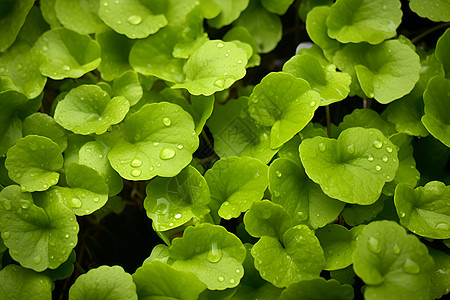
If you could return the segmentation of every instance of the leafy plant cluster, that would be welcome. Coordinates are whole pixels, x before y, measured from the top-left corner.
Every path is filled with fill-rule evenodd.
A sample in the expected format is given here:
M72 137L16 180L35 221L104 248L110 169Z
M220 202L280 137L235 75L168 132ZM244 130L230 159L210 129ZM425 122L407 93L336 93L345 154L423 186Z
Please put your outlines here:
M355 299L437 299L449 292L450 185L450 36L449 23L440 23L411 41L398 30L406 9L433 22L450 22L450 3L444 0L340 0L336 1L214 0L25 0L0 2L0 299L50 299L56 283L71 276L76 265L79 221L91 214L101 218L112 213L121 214L128 196L123 183L136 182L145 188L144 210L164 243L147 250L151 254L132 275L119 266L99 266L78 277L69 292L69 299ZM272 70L260 80L244 83L247 72L261 64L261 57L275 49L282 37L282 17L291 9L303 22L313 47L303 47L282 65L282 70ZM355 100L360 107L345 115L336 126L329 119L335 106ZM443 34L423 47L414 45L433 30L441 30ZM324 109L327 121L317 118Z

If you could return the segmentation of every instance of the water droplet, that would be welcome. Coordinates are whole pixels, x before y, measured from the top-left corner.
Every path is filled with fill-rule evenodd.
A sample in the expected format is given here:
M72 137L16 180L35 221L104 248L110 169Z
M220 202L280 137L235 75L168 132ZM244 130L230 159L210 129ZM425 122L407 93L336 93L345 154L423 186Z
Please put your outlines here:
M164 160L167 160L173 158L175 155L176 154L174 149L170 147L166 147L162 149L160 153L160 158Z
M229 55L230 54L226 53L225 56L228 57Z
M61 68L64 70L69 71L70 70L70 66L66 65L65 65Z
M383 146L382 142L381 142L377 140L376 139L373 143L373 146L378 149L379 149Z
M220 48L224 47L224 44L222 42L218 42L217 45L218 48Z
M141 23L142 21L142 17L140 16L133 15L127 18L127 22L133 25L137 25Z
M282 175L282 173L281 172L277 170L276 172L276 176L279 177L283 176Z
M157 200L157 204L155 208L155 212L158 214L162 214L163 215L167 214L167 213L169 209L170 205L169 201L165 198L158 198Z
M159 142L154 142L153 144L155 147L159 145Z
M20 200L20 206L24 209L26 209L30 207L30 202L27 200Z
M444 230L449 230L450 227L449 224L445 223L438 223L435 225L435 229Z
M172 222L167 225L172 226L175 224L173 223Z
M380 242L377 238L373 237L370 237L368 241L368 245L367 245L369 250L375 254L379 254L381 251L381 246Z
M225 203L224 201L222 205L224 206L228 206L230 203L227 201L225 201Z
M382 159L382 161L386 163L387 161L388 163L388 157L387 156L383 156Z
M177 147L179 150L183 149L184 146L180 144L178 144Z
M119 0L115 0L115 4L119 4L121 2Z
M347 151L349 154L353 154L355 152L355 148L353 144L352 144L348 146L347 147Z
M219 276L218 279L219 282L223 282L225 280L223 276Z
M162 121L165 126L167 126L167 127L171 125L171 120L169 118L165 117L164 117Z
M235 271L236 273L240 273L240 269L236 269Z
M385 6L384 4L382 7L383 10L386 10L387 8L386 4Z
M275 197L279 197L280 196L280 192L278 190L274 190L273 192L273 196Z
M419 273L420 269L420 266L414 261L409 258L407 258L402 268L405 273L411 274L415 274Z
M107 7L109 5L108 2L105 2L104 1L103 6Z
M386 147L386 151L389 153L390 153L394 150L390 147Z
M89 208L88 210L87 208L85 211L86 214L89 214L90 212Z
M181 214L177 214L173 217L176 219L179 219L183 216Z
M404 218L406 215L406 213L404 212L400 212L400 217Z
M119 26L120 24L121 26L122 22L121 20L117 20L116 22Z
M324 143L320 143L318 146L319 150L322 152L324 152L326 149L326 147Z
M82 203L80 199L76 198L73 198L68 201L69 206L73 208L80 208L82 205Z
M72 241L69 245L71 247L73 247L75 245Z
M207 256L208 261L215 263L221 260L222 256L222 251L218 246L217 242L212 242L210 246L210 249Z
M48 187L48 185L47 184L43 184L42 188L43 187L45 189L49 188Z
M42 260L42 257L40 255L36 255L33 259L33 263L35 264L39 264Z
M401 249L400 248L398 245L399 244L394 244L393 248L392 249L393 253L397 255L399 254Z
M9 210L12 208L11 203L11 201L9 200L4 200L2 203L3 208L8 211Z
M96 202L100 201L99 200L99 198L98 197L94 197L93 201Z
M141 175L141 170L139 169L134 169L131 171L131 175L135 177L137 177Z
M142 161L139 159L136 158L132 160L130 164L131 167L140 167L142 165Z
M1 236L3 240L7 240L10 236L10 232L6 231L5 232L1 232Z
M244 61L241 60L236 61L239 63L237 64L240 64Z
M214 81L213 85L217 87L222 88L224 87L224 81L220 79L216 79L218 80Z
M230 284L234 284L236 282L235 279L233 279L233 278L229 280Z
M252 96L254 97L251 97L251 101L254 103L258 103L259 101L259 100L256 96Z
M65 238L69 238L70 237L69 233L66 233L65 236Z
M42 48L42 50L45 51L43 52L48 51L48 47L44 45Z
M376 165L375 168L376 171L381 171L382 167L380 165Z

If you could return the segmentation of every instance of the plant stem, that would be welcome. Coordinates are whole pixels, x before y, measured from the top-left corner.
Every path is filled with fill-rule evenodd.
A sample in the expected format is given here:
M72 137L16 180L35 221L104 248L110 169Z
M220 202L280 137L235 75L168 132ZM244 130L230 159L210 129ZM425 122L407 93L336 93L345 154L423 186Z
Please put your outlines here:
M327 134L330 139L331 135L331 126L330 109L328 104L327 106L325 106L326 113L327 129Z
M437 30L443 28L448 27L450 26L450 22L445 22L447 23L442 23L437 25L437 26L431 28L420 34L411 40L412 43L415 44L423 38L428 35Z

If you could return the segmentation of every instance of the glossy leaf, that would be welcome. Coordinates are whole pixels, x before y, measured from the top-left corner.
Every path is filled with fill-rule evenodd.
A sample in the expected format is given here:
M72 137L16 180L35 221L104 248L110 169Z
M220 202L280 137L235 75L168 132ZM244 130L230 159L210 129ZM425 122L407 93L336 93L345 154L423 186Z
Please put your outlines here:
M427 18L435 22L450 22L450 2L443 0L410 0L409 5L410 9L414 12L418 14L420 17Z
M282 244L275 238L267 236L263 236L252 248L251 253L255 260L255 267L259 272L262 278L271 283L277 287L285 287L292 283L300 280L318 277L321 270L325 262L322 249L317 238L315 237L314 232L305 225L298 225L291 228L283 234Z
M320 102L320 95L316 92L311 90L309 84L304 79L296 78L292 74L280 73L271 73L264 77L262 81L254 89L249 100L249 111L252 118L264 126L272 127L270 135L270 145L272 149L278 148L293 137L296 133L303 129L312 118Z
M9 248L11 257L25 267L39 272L49 268L54 269L66 261L71 251L77 242L77 235L79 228L73 212L63 204L52 190L44 193L34 194L21 192L19 186L11 185L0 191L0 226L2 229L1 235L5 245Z
M446 78L450 78L450 59L449 59L447 54L450 48L450 29L447 29L444 33L438 40L436 44L435 55L439 62L441 62L445 71Z
M274 13L280 15L284 15L290 6L294 1L292 0L262 0L261 3L265 9L266 8L269 12Z
M85 34L81 34L65 28L49 30L40 36L34 47L43 55L44 59L40 66L40 70L42 74L56 80L67 78L77 78L97 68L101 61L100 54L100 47L98 43Z
M157 177L150 182L147 186L146 191L147 196L144 201L144 208L146 209L148 217L154 221L153 226L159 231L164 231L172 229L188 222L193 218L200 219L209 212L208 204L210 200L210 194L208 186L202 175L193 166L188 166L176 176L168 178Z
M90 270L86 273L79 276L75 282L71 287L69 291L69 298L72 300L87 300L102 299L115 300L124 299L137 300L138 298L136 292L136 286L131 275L125 272L121 266L101 266Z
M18 265L11 264L4 267L0 272L0 299L22 299L39 300L52 300L52 282L48 277L42 274Z
M384 207L384 203L387 196L382 195L376 202L370 205L363 205L353 204L351 205L347 204L342 212L342 216L344 219L346 224L351 225L349 226L354 226L368 222L373 219L382 211Z
M186 88L191 94L196 95L202 94L207 96L219 91L229 88L234 82L244 77L246 73L245 68L247 61L247 53L241 48L234 43L230 42L225 42L218 40L213 40L205 43L191 55L187 62L185 67L186 79L184 83L174 85L173 88ZM208 68L203 67L208 64Z
M345 115L342 122L338 126L339 132L352 127L375 128L381 131L385 137L389 137L397 132L396 131L392 123L386 121L380 117L376 111L369 109L355 109L349 114Z
M238 285L244 271L242 265L246 255L245 247L236 236L228 232L223 227L206 223L191 227L186 227L182 238L174 239L169 250L170 257L175 260L173 267L180 270L192 272L211 290L223 290L227 288L232 288Z
M450 80L442 77L435 77L430 80L423 96L425 106L424 108L425 114L422 118L422 122L430 133L448 147L450 147Z
M98 15L99 5L99 1L81 0L56 0L54 8L57 19L65 27L80 33L89 34L103 31L107 28Z
M332 0L305 0L300 3L300 4L298 8L298 14L301 20L306 23L307 16L312 10L313 9L318 6L330 6L335 2Z
M255 40L246 28L241 26L235 26L225 34L223 38L224 41L239 41L247 44L251 46L253 50L252 56L248 59L247 68L261 65L260 64L261 58L258 52L258 47Z
M230 24L239 17L240 13L245 10L249 3L249 0L220 0L212 0L219 8L220 6L221 11L218 16L212 19L208 20L209 25L215 28L220 28L226 25Z
M129 102L129 106L133 106L142 98L143 94L143 90L139 80L138 73L131 71L127 71L119 77L114 80L112 88L113 88L113 96L122 96L126 98Z
M411 231L421 236L432 238L445 239L450 238L450 209L448 205L448 200L450 196L450 187L439 181L433 181L428 183L423 187L418 187L414 189L404 184L399 184L395 192L395 205L402 225L406 227Z
M28 13L34 4L34 0L26 0L24 1L10 1L2 3L0 11L0 52L4 52L10 46L13 44L18 34L26 19Z
M393 297L397 299L428 299L428 292L430 285L430 279L433 269L433 261L426 248L415 236L407 234L404 228L392 221L377 221L365 226L361 232L356 243L357 245L354 253L353 260L355 273L368 285L364 292L365 299L385 299Z
M63 127L76 133L85 135L95 133L99 135L105 133L109 126L116 124L122 121L129 109L129 103L126 98L122 96L118 96L111 99L107 92L103 91L100 87L92 85L81 85L68 93L63 100L58 103L55 112L55 120Z
M272 201L283 206L291 217L293 224L306 224L314 228L322 227L336 219L344 206L343 202L333 199L326 195L320 188L320 186L310 180L306 175L302 166L287 158L279 158L272 162L269 169L269 189L272 195Z
M38 135L50 138L53 141L59 145L61 153L65 150L67 146L67 132L59 125L56 122L53 118L45 114L41 113L35 113L24 119L23 124L23 133L25 136L30 135Z
M197 149L199 141L195 130L194 123L191 116L177 105L166 102L147 104L125 120L122 127L123 137L117 140L108 155L111 165L123 178L131 180L145 180L153 178L157 175L165 177L171 177L177 175L183 168L187 166L192 159L192 153Z
M99 15L103 22L117 32L125 35L129 38L136 39L141 39L157 32L161 28L167 25L167 20L160 10L158 1L151 1L127 0L121 0L118 2L114 0L101 0L100 2Z
M51 186L57 184L59 177L58 171L62 168L63 160L59 146L48 138L41 136L33 135L29 135L17 141L16 145L9 149L5 163L5 166L8 170L9 177L21 185L22 191L42 191L46 190Z
M155 261L145 264L137 269L133 276L133 280L136 285L137 293L140 299L151 299L160 298L194 300L198 299L200 293L206 289L206 286L192 273L174 269L169 265L159 261Z
M396 29L401 22L402 13L400 0L341 0L330 7L330 14L327 20L328 33L330 37L336 39L342 43L354 43L367 42L371 44L379 44L384 40L396 36Z
M435 267L431 279L430 298L437 299L444 295L449 293L450 287L450 257L447 253L429 248L429 252L433 259L435 263Z
M313 278L315 279L304 280L291 284L281 295L280 300L289 300L302 299L306 300L327 299L346 300L350 300L354 299L354 295L353 288L349 285L342 285L337 281L333 279L328 280L328 281L323 278Z
M211 199L210 206L213 211L217 211L219 216L226 219L237 218L241 213L246 211L251 207L253 203L262 199L268 184L267 175L268 167L258 160L250 157L230 157L220 160L215 163L212 168L205 173L205 178L209 186L211 194Z
M325 194L331 197L347 203L353 203L367 205L374 203L379 197L385 182L392 181L398 168L397 148L377 129L367 129L356 127L344 130L339 136L337 140L318 137L304 140L299 147L300 157L308 177L320 185Z

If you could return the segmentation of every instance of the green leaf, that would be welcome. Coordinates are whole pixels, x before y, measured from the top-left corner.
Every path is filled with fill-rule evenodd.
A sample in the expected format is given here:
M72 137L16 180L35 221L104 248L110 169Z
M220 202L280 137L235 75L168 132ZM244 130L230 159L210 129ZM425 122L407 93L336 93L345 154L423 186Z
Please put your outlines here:
M175 260L173 267L180 270L192 272L211 290L221 290L236 287L243 275L243 269L242 264L246 255L245 247L236 236L228 232L223 227L206 223L191 227L186 227L182 238L177 238L172 241L172 245L169 249L170 257Z
M235 21L234 25L245 27L253 37L258 46L258 52L267 53L271 51L275 48L282 37L282 26L280 18L276 15L269 12L263 7L260 1L250 1L250 2L246 10L242 12L239 18Z
M362 205L352 204L354 205L347 204L342 212L342 216L344 219L346 224L351 225L349 226L354 226L365 223L371 220L377 216L383 209L386 196L382 195L376 202L370 205Z
M129 103L125 97L119 96L110 99L109 95L99 87L94 85L82 85L73 89L67 94L63 100L58 103L55 112L55 120L63 127L76 133L85 135L95 133L99 135L105 133L109 127L122 121L129 109Z
M116 78L113 83L113 96L121 96L125 97L128 101L130 106L134 105L142 98L143 94L143 90L139 80L138 74L132 71L128 71L123 73L120 77Z
M68 207L72 209L75 214L81 216L94 212L104 206L108 199L108 193L109 189L107 184L105 183L105 179L95 170L85 165L75 163L71 163L66 168L66 181L70 188L64 187L58 187L54 188L55 192L63 201Z
M294 1L295 0L262 0L261 3L265 9L267 9L269 12L274 13L280 15L284 15L290 6Z
M399 184L396 189L394 199L397 212L400 218L401 224L416 234L422 236L431 238L444 239L450 238L450 209L448 205L448 200L450 196L450 187L439 181L428 182L424 187L418 187L414 189L404 184Z
M379 197L385 183L393 180L399 164L395 145L390 141L377 129L366 129L359 127L345 129L339 136L337 140L319 137L304 140L299 146L300 157L308 177L320 185L325 194L331 197L347 203L353 203L367 205L374 203Z
M277 287L285 287L294 282L304 279L319 277L319 274L325 262L323 251L313 231L309 229L306 225L298 225L286 231L283 236L282 245L276 238L264 236L253 246L251 253L255 260L255 267L259 272L262 278L271 283Z
M86 34L82 34L65 28L50 30L41 35L33 47L42 54L43 58L40 66L40 70L42 74L56 80L67 78L77 78L97 68L101 61L100 54L100 45Z
M52 300L52 281L46 276L42 274L18 265L10 264L0 270L0 299L14 299L45 300Z
M354 272L352 264L348 267L343 269L330 271L330 277L337 280L342 284L346 284L353 285L355 281L355 277L356 275Z
M146 197L144 200L144 208L146 209L148 217L153 220L153 226L159 231L164 231L172 229L182 225L188 222L193 218L200 219L209 212L208 203L210 200L210 195L208 186L202 175L193 166L188 166L175 177L165 178L159 177L155 178L147 185L146 192Z
M218 40L212 40L205 43L191 55L187 62L185 67L186 79L184 83L175 84L172 88L186 88L192 94L197 95L201 94L207 96L219 91L227 89L236 81L244 77L246 73L245 68L247 61L247 53L233 42L225 42ZM209 68L205 68L206 64Z
M444 33L438 40L436 44L435 55L439 62L441 62L445 71L446 78L450 78L450 60L447 55L449 51L450 47L450 29L447 29Z
M323 278L315 278L308 280L302 280L298 282L291 284L281 295L280 300L292 300L299 299L306 300L327 299L346 300L350 300L354 299L354 293L353 288L349 285L342 285L337 281L333 279L327 280Z
M117 32L125 35L129 38L136 39L141 39L157 32L161 28L167 25L167 20L158 7L161 1L120 0L119 2L112 0L101 0L100 2L99 15L103 22Z
M434 77L429 82L427 88L424 93L423 98L425 106L424 108L425 114L422 118L422 122L430 133L448 147L450 147L450 80L442 77Z
M251 207L253 203L262 199L268 184L267 173L268 167L257 159L249 157L229 157L220 160L215 163L212 168L205 173L205 178L210 189L211 197L210 207L213 211L217 211L218 215L225 219L237 218L243 212L247 211Z
M38 193L32 194L27 192L23 193L17 185L11 185L0 191L0 226L2 229L1 236L6 246L9 248L11 257L25 267L39 272L49 268L54 269L66 261L71 251L77 242L77 235L79 228L73 212L63 204L53 190L43 193Z
M107 28L98 15L99 5L99 1L81 0L56 0L54 7L57 19L67 28L84 34L88 34L100 32Z
M0 111L0 156L4 156L7 152L10 147L14 146L17 141L22 137L22 123L20 119L19 120L20 109L27 105L27 98L22 94L18 92L14 91L6 91L4 92L0 92L0 104L2 108Z
M40 8L42 12L42 15L45 20L48 24L50 24L51 28L58 28L62 27L62 26L56 16L55 7L56 0L41 0L40 3Z
M291 217L293 224L305 224L315 228L322 227L336 219L344 206L343 202L330 198L322 191L318 185L310 180L306 175L302 166L287 158L278 158L270 164L269 173L269 189L272 195L272 201L283 206Z
M428 299L428 295L430 284L430 279L433 269L433 261L426 248L415 236L407 234L404 228L392 221L378 221L371 223L363 228L357 240L357 246L354 253L353 260L355 273L367 284L364 294L365 299L386 299L393 298L401 300L405 299Z
M352 127L375 128L381 131L385 137L389 137L397 132L396 131L392 123L386 121L380 117L376 111L369 109L354 109L352 113L345 115L342 122L338 126L339 132Z
M167 245L163 244L158 244L153 248L151 253L149 257L143 262L143 265L155 261L160 261L166 264L169 260L169 248Z
M421 17L423 18L427 18L435 22L450 22L450 2L443 0L410 0L409 5L410 9Z
M72 274L74 270L74 264L76 261L76 256L74 248L70 253L69 258L63 263L55 269L47 269L43 272L41 273L46 275L51 278L50 279L54 281L69 278Z
M354 43L367 42L371 44L379 44L384 40L396 36L396 28L400 25L402 14L400 1L396 0L341 0L330 7L330 14L326 22L328 29L328 33L330 37L336 39L342 43Z
M278 152L278 158L285 158L289 159L293 161L299 165L301 165L298 148L303 138L309 138L303 136L303 132L307 131L312 127L314 126L312 122L311 122L297 135L296 135L290 140L282 146ZM325 132L323 136L327 136ZM269 187L270 185L270 177L269 179ZM315 136L317 135L312 135Z
M184 59L173 57L172 53L176 44L179 42L182 37L181 28L169 26L150 36L145 39L137 41L132 48L129 56L131 65L135 71L147 75L152 75L164 80L172 82L182 82L185 78L183 70L186 60Z
M204 291L206 287L193 273L177 270L162 262L158 261L154 261L146 264L137 269L133 275L133 279L136 285L138 295L140 299L155 299L157 298L194 300L198 298L200 293ZM150 277L153 280L149 280Z
M315 7L320 6L330 6L335 2L332 0L302 0L298 8L298 14L301 20L305 23L306 23L307 16Z
M121 266L101 266L90 270L86 273L79 276L75 282L71 287L69 291L69 298L72 300L87 300L102 299L115 300L124 299L137 300L138 298L136 291L136 286L131 275L125 272Z
M438 299L442 296L449 293L450 287L450 256L443 252L429 248L429 252L435 262L435 266L434 271L431 278L430 299Z
M317 230L316 235L319 240L324 252L326 261L324 268L326 270L336 270L345 268L352 264L352 258L353 252L356 247L356 240L363 226L354 227L350 230L348 230L343 226L335 224L329 224L324 227Z
M28 13L34 4L34 0L27 0L23 1L4 1L0 6L0 53L5 51L7 48L13 44L21 28L25 22Z
M311 90L307 81L287 73L273 72L264 77L262 81L254 88L249 100L249 108L250 116L262 125L271 127L270 140L270 145L272 149L278 148L293 137L296 133L303 129L312 118L315 111L319 106L320 96L317 92Z
M96 34L96 38L101 48L101 62L98 68L104 80L111 81L131 69L129 61L129 54L134 44L134 42L122 35L118 34L111 30Z
M341 70L351 75L355 85L351 86L353 92L363 97L375 98L379 103L386 104L402 97L409 93L413 88L419 77L420 64L419 57L408 45L404 44L398 40L389 40L377 45L359 44L350 44L346 46L341 50L337 51L333 59L334 64ZM364 94L359 92L360 87Z
M153 178L157 175L165 177L171 177L176 175L185 167L189 164L192 159L192 153L197 149L199 141L196 133L194 130L194 123L191 116L177 105L165 102L155 103L144 105L140 110L129 117L123 122L122 131L123 137L118 139L108 155L109 160L112 166L123 178L131 180L145 180Z
M35 113L24 119L23 124L23 133L25 136L30 135L38 135L50 138L53 141L59 145L61 153L67 148L67 132L60 126L56 122L53 118L45 114L41 113Z
M264 200L259 202L255 202L250 209L244 214L244 222L246 231L251 235L255 237L267 236L282 239L284 233L292 226L291 219L284 207L267 200Z
M349 94L351 79L350 75L340 72L336 72L336 69L334 65L328 63L324 57L318 57L308 53L295 55L284 64L283 68L283 72L292 73L295 77L305 79L310 84L311 88L320 93L320 105L323 106L343 100Z
M62 168L63 164L63 158L59 146L48 138L35 135L29 135L17 141L16 145L9 149L5 163L10 178L21 185L22 191L42 191L46 190L51 186L57 184L59 177L58 170Z
M79 148L78 159L76 161L91 168L95 170L103 177L105 182L109 186L109 191L108 195L113 196L117 194L122 190L123 186L123 180L120 176L111 166L107 157L107 155L111 148L104 143L97 141L91 141L84 144L83 146Z
M246 9L249 3L249 0L212 0L219 8L220 6L221 11L215 18L208 20L208 24L212 27L217 28L221 28L225 26L230 24L238 18L242 11Z
M239 41L247 44L251 46L253 50L252 56L248 59L247 68L261 65L260 64L261 58L258 52L258 47L253 37L245 27L239 26L235 26L227 32L222 39L225 41L235 41L233 42Z

